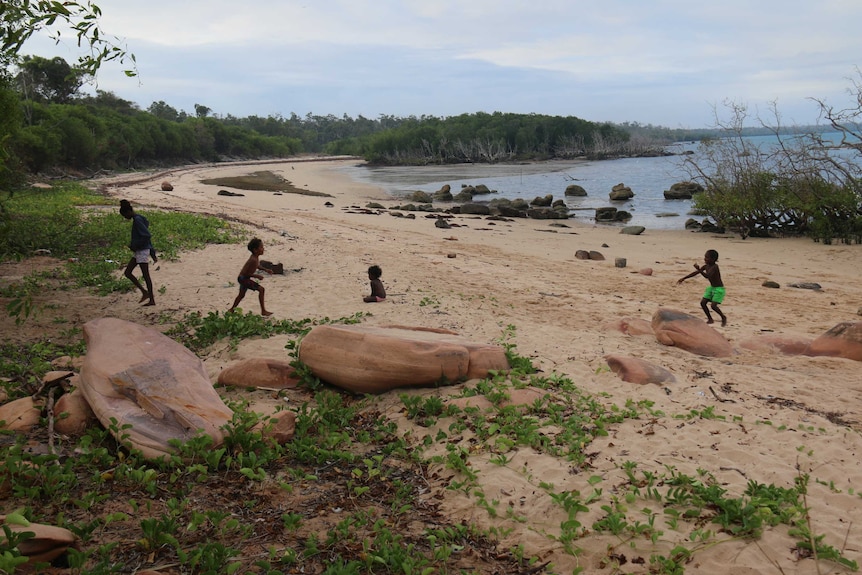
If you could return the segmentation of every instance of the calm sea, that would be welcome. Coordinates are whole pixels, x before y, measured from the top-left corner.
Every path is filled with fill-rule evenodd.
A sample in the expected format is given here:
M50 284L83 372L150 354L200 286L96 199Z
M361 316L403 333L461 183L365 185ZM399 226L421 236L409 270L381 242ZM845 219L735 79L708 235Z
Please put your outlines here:
M380 187L396 198L402 198L417 190L433 193L446 184L450 185L453 195L464 186L483 184L497 193L475 196L473 200L481 202L497 198L530 200L550 194L556 199L564 199L570 209L570 217L585 223L593 223L595 207L612 206L631 212L633 217L626 225L642 225L651 229L682 229L691 208L690 200L665 200L663 194L673 183L689 179L682 168L682 156L664 156L653 158L633 158L603 161L573 162L558 161L517 165L472 165L373 168L361 166L346 167L342 170L355 180ZM613 186L622 182L631 188L635 195L633 199L625 202L611 202L608 197ZM587 191L588 197L565 197L566 186L577 183ZM452 204L434 203L438 207L447 207ZM681 152L684 146L673 146Z
M496 197L512 199L521 198L529 200L551 194L555 199L564 199L570 209L570 217L584 223L594 223L594 210L599 207L613 206L631 213L633 218L624 224L602 224L607 225L642 225L649 229L684 229L684 223L690 216L702 221L703 217L690 215L691 200L666 200L663 194L672 184L691 179L683 167L684 152L697 151L698 143L684 142L671 145L666 149L674 155L650 158L631 158L612 160L580 162L548 162L518 165L472 165L374 168L361 166L348 167L343 170L355 180L381 187L397 198L402 198L417 190L433 193L448 183L454 195L465 185L484 184L497 194L475 196L474 201L487 201ZM631 200L623 202L611 202L608 196L613 186L620 183L630 186L635 195ZM587 191L588 197L565 197L566 186L577 183ZM769 144L770 136L749 138L759 144ZM435 206L446 208L449 204L435 203Z

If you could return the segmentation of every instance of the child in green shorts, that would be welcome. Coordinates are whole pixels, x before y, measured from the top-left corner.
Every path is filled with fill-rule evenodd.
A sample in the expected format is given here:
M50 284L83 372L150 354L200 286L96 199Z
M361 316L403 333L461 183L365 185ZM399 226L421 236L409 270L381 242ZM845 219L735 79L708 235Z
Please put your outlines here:
M727 326L727 318L718 306L723 300L725 296L725 289L717 262L719 255L717 251L711 249L706 252L704 258L705 265L694 264L696 271L689 274L678 280L678 285L687 279L697 275L701 275L710 281L710 285L706 288L701 302L701 306L707 317L707 323L711 325L714 321L710 313L708 305L721 317L721 326Z

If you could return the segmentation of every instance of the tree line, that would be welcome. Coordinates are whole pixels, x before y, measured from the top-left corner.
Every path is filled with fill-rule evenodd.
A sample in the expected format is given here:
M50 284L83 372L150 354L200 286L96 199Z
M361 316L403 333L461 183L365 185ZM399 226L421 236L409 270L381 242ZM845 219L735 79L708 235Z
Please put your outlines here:
M445 118L426 116L401 118L382 114L378 119L306 115L237 118L215 114L206 105L196 104L193 114L178 110L160 100L145 110L106 91L83 97L78 90L108 60L132 64L126 75L135 76L134 57L100 29L98 5L70 0L65 3L13 1L4 3L0 16L0 214L2 217L2 193L10 193L33 172L74 170L86 177L102 170L131 169L193 162L288 156L305 152L357 155L373 163L422 164L586 157L596 159L658 154L672 141L701 140L700 153L686 158L691 179L704 185L693 204L704 214L741 235L807 234L819 240L862 241L862 83L855 78L849 91L856 104L836 109L819 100L823 123L798 134L801 128L782 126L777 108L772 119L751 127L746 107L731 103L732 119L705 130L677 130L636 123L594 123L575 117L546 116L535 114L477 113ZM62 60L20 55L21 47L38 30L49 30L57 40L64 25L86 50L74 66ZM765 150L753 146L745 137L758 133L774 135L778 144ZM825 129L838 133L837 142L824 136Z

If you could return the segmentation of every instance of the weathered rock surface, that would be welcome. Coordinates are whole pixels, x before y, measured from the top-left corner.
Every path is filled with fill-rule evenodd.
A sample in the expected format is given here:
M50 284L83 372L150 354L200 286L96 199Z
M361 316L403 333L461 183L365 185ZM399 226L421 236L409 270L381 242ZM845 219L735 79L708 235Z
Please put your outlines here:
M263 437L282 445L287 443L295 436L296 418L296 413L292 411L279 411L269 417L266 421L262 421L253 427L254 431L260 431Z
M238 361L224 368L218 375L217 383L221 385L273 389L284 389L296 387L299 382L294 368L286 361L267 358L252 358Z
M28 431L39 423L41 410L41 406L35 403L31 397L25 397L3 404L0 408L0 429L15 431Z
M566 196L584 197L588 195L586 190L582 186L575 184L571 184L566 187L564 194Z
M79 436L84 434L86 430L98 421L96 416L80 389L77 388L61 396L54 405L55 422L54 427L57 432L72 436ZM74 385L79 385L79 376L74 378Z
M21 554L28 557L30 563L50 562L67 552L68 548L76 543L76 536L70 531L60 527L36 523L22 524L6 522L6 515L0 515L0 524L14 533L20 533L29 532L33 533L33 537L20 541L17 547ZM0 530L0 541L6 540Z
M638 235L642 234L645 230L645 226L626 226L621 229L620 233L628 235Z
M801 289L807 289L811 290L818 291L822 289L821 285L815 282L795 282L797 283L792 283L786 284L790 287Z
M301 341L298 358L320 379L338 387L357 393L379 393L396 388L434 385L443 381L454 382L466 379L486 377L489 370L504 370L509 368L504 349L500 346L473 342L452 332L427 328L403 326L321 325L313 328Z
M664 195L665 199L673 200L682 199L692 199L693 195L704 191L703 186L697 183L688 181L690 182L679 182L672 185L669 190L664 190Z
M752 337L739 342L739 347L753 351L765 351L778 352L787 355L806 355L811 341L812 340L795 337L769 334Z
M215 446L223 442L223 433L220 428L231 420L233 413L222 401L210 382L202 361L189 350L156 330L116 318L101 318L86 323L83 328L87 351L80 375L80 389L105 429L120 429L132 445L149 458L161 457L175 451L169 444L170 440L187 441L202 432L212 437Z
M862 362L862 322L841 322L812 341L806 355L817 356L840 357Z
M612 190L609 194L609 199L613 201L621 201L628 200L634 197L634 194L630 187L622 183L613 186Z
M672 383L676 381L675 377L671 372L664 368L638 358L613 354L608 354L605 358L611 370L615 373L624 381L639 384L646 384L651 383L655 384Z
M603 324L603 329L617 331L627 335L638 336L648 335L651 336L655 335L651 322L638 318L623 317L613 321Z
M704 356L717 357L727 357L732 355L733 351L731 344L718 332L702 320L680 311L667 308L659 308L653 316L651 323L657 339L662 344L675 347Z

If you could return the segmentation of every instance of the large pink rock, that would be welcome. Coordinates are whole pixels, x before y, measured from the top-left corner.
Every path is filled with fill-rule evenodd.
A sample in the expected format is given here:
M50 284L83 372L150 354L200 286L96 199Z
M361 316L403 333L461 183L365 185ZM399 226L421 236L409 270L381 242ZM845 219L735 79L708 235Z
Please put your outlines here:
M42 405L36 403L30 396L22 398L0 405L0 429L15 431L28 431L40 422Z
M130 443L147 457L155 458L171 454L175 450L168 444L172 440L187 441L202 432L210 436L216 446L223 442L222 427L232 419L233 413L223 402L213 387L201 360L186 348L154 329L116 318L103 318L87 322L83 327L87 350L80 376L80 388L103 427L125 436Z
M313 328L300 343L298 359L309 367L315 376L331 384L356 393L379 393L396 388L434 385L443 381L451 383L466 379L487 377L489 370L505 370L509 368L504 347L473 342L449 331L402 326L336 325L321 325Z
M840 357L862 362L862 322L841 322L811 342L807 354L811 356L823 356Z
M624 381L639 384L646 384L651 383L655 384L672 383L676 381L674 375L666 369L641 359L632 357L613 354L608 354L605 358L611 370L619 376Z
M652 326L658 341L665 345L674 346L699 355L714 357L729 357L733 352L731 344L718 332L700 319L680 311L667 308L659 308L652 317Z
M287 361L265 358L251 358L249 359L241 360L225 368L219 373L217 381L220 385L274 389L284 389L297 387L299 381L294 368Z
M8 522L6 515L0 515L0 525L14 533L20 533L31 532L33 536L20 542L17 547L22 555L28 557L30 563L37 563L50 562L67 552L68 548L76 544L76 537L71 531L60 527L35 523L29 523L25 525L15 522ZM4 539L0 530L0 542Z

